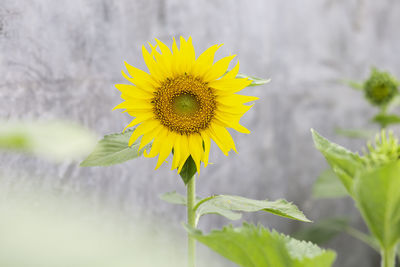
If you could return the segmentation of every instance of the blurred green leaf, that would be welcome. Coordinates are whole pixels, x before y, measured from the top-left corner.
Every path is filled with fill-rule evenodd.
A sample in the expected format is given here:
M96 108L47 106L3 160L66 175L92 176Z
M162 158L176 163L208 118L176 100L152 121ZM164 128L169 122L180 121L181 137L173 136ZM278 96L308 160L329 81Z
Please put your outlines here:
M0 121L0 149L31 153L32 154L43 157L49 160L58 161L80 157L88 153L93 147L95 143L95 136L88 130L76 124L70 122L54 121L45 122L43 121L7 121L9 122Z
M255 226L244 223L242 227L238 228L234 228L230 226L225 227L221 230L215 230L207 235L203 235L201 231L197 230L186 225L187 232L197 240L228 259L241 266L246 267L326 267L331 266L336 256L334 252L321 249L319 247L308 242L299 241L292 238L264 228L261 226Z
M338 176L349 193L352 194L353 179L358 169L362 168L361 160L359 155L351 152L343 147L331 142L320 135L316 131L312 129L312 134L316 148L323 154L333 170Z
M249 87L253 86L257 86L266 84L270 82L271 80L272 79L267 79L259 78L257 77L244 74L239 74L235 77L238 78L248 78L246 79L252 80L252 82L249 86Z
M171 204L179 205L183 205L186 206L187 204L187 200L186 196L180 194L175 191L170 192L164 193L159 196L160 199ZM197 202L201 200L201 198L197 197L196 196L196 200Z
M362 129L348 129L336 128L335 131L336 134L351 138L370 139L374 136L374 131Z
M371 232L379 242L383 248L388 249L392 248L400 239L400 161L387 164L370 172L366 172L358 176L354 185L355 199L358 207Z
M335 173L332 169L328 169L324 171L323 171L313 185L313 187L312 194L314 198L339 198L348 196L347 190L346 189L343 185L340 179Z
M122 133L118 133L107 135L101 140L98 143L91 154L82 162L81 162L80 166L84 167L99 166L108 166L122 163L132 159L134 159L142 155L144 150L150 148L151 144L146 145L142 150L138 151L139 146L141 138L140 138L134 143L130 146L128 145L130 136L134 130L128 130Z
M305 222L310 222L298 208L293 204L283 199L275 200L277 201L259 200L255 200L238 196L222 195L218 195L206 199L206 201L197 203L197 216L200 217L203 215L213 213L221 215L233 220L238 219L241 217L239 213L232 213L235 211L254 212L259 211L265 211L280 216Z
M183 205L187 205L187 201L186 197L174 191L172 192L168 192L161 195L160 194L160 199L167 202L172 204Z
M351 80L342 80L342 83L349 86L350 87L356 90L363 90L364 86L364 84L362 83Z
M349 224L349 218L339 217L341 218L330 218L321 220L316 223L301 230L294 234L295 238L312 242L318 245L320 245L329 241L339 234L345 231Z
M378 123L383 128L393 124L399 124L400 122L400 116L398 116L394 114L383 114L381 113L372 118L372 121Z

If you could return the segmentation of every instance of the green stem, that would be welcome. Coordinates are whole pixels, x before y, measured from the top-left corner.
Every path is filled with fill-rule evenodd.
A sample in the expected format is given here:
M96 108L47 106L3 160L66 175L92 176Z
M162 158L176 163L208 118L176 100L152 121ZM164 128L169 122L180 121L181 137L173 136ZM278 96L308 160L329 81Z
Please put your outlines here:
M395 267L396 253L395 248L391 247L393 248L386 249L382 249L381 252L381 256L382 258L381 263L381 267Z
M196 227L196 217L195 210L194 208L196 203L195 180L195 176L193 176L189 181L187 184L187 219L188 225L194 228ZM192 238L188 233L188 267L195 267L195 261L196 243L194 238Z

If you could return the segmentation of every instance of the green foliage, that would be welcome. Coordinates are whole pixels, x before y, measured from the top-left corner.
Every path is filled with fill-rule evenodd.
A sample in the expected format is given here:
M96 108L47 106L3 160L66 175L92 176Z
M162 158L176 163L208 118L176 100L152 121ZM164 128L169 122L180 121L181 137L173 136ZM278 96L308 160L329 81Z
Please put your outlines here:
M264 228L261 226L250 225L245 223L241 228L234 228L230 226L225 227L221 230L215 230L207 235L203 235L201 231L186 226L188 233L197 240L228 259L243 267L326 267L331 266L335 258L335 252L324 250L308 242L300 241Z
M264 79L248 75L243 74L239 74L235 77L238 78L246 78L250 80L252 80L252 82L249 86L249 87L253 86L257 86L266 84L270 82L270 79Z
M130 136L134 130L128 130L122 133L118 133L107 135L101 140L100 140L91 154L80 164L82 167L103 166L108 166L122 163L127 161L138 157L142 155L144 150L149 148L152 146L150 144L145 146L142 150L138 151L139 146L140 142L140 138L134 143L130 146L128 145Z
M336 128L335 131L336 134L350 138L371 139L374 135L374 132L370 130L358 129L348 129Z
M352 191L353 179L356 173L362 166L361 159L359 155L351 152L343 147L331 142L320 135L312 129L312 134L316 148L323 154L335 173L339 177L346 189L351 195Z
M237 196L221 195L217 195L202 199L198 199L194 208L196 212L196 221L202 216L206 214L217 214L225 217L231 220L237 220L241 218L241 214L236 211L248 212L265 211L280 216L305 222L310 222L298 208L293 204L282 199L274 201L260 200L255 200ZM186 197L183 196L175 192L169 192L171 193L166 193L160 196L161 199L170 203L175 204L186 205Z
M330 218L322 220L302 230L295 233L294 237L298 239L303 240L309 241L318 245L322 244L329 241L347 229L349 225L349 219L342 217L338 218L336 217L334 218Z
M339 198L348 196L346 189L341 182L339 178L332 169L328 169L321 173L321 174L313 185L313 187L312 194L314 198Z
M386 128L387 126L400 123L400 117L394 114L390 114L380 113L371 119L373 120L371 121L378 123L382 128Z
M29 153L34 155L43 157L49 160L55 161L59 161L73 158L77 158L88 153L93 147L95 143L95 136L86 129L73 123L56 121L46 122L35 121L29 122L19 121L3 122L0 122L0 149Z
M352 88L356 90L363 90L363 83L361 83L356 81L350 80L342 80L342 83L347 85Z
M354 186L355 200L370 230L377 239L382 247L386 249L391 248L400 240L400 162L396 161L385 165L368 172L363 173L357 177Z
M187 185L190 180L191 179L193 178L197 171L196 165L194 161L190 155L182 168L181 172L179 174L181 177L185 185Z
M399 93L397 88L399 84L397 80L391 75L387 72L379 71L374 67L371 72L370 77L365 81L364 86L364 91L366 99L372 104L378 106L382 106L386 105Z
M376 135L375 139L375 143L374 145L370 142L367 143L367 151L363 154L362 160L365 166L369 169L383 165L392 162L397 161L400 157L400 148L398 139L394 137L393 133L391 132L386 133L386 131L382 130L381 133Z
M249 212L264 211L280 216L292 219L306 222L310 222L298 208L293 204L283 199L275 200L277 201L259 200L255 200L242 197L238 196L222 195L218 195L208 199L208 200L200 204L197 209L199 217L205 214L214 213L227 217L225 211L240 211Z

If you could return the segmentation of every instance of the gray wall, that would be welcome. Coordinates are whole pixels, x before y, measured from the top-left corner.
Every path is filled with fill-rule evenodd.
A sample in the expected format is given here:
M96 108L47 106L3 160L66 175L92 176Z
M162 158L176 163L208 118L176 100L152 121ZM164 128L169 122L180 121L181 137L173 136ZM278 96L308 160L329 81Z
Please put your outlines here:
M250 135L233 133L239 152L226 157L214 146L211 157L214 164L203 170L198 181L198 193L204 196L212 194L236 194L259 199L285 198L295 203L314 221L330 215L348 214L363 228L363 224L351 200L329 201L317 201L310 199L311 185L326 164L323 158L313 147L309 128L314 128L334 140L355 149L362 144L334 135L334 127L366 127L368 119L374 112L358 93L337 82L343 78L363 79L368 73L371 65L385 68L400 76L399 46L400 0L310 0L198 1L160 0L112 1L78 0L62 1L40 0L30 1L0 0L0 118L13 118L70 119L81 123L101 135L122 130L131 118L110 109L121 101L114 84L123 82L120 72L124 60L138 67L144 67L140 45L157 38L170 44L172 36L192 36L198 52L216 43L225 43L219 55L238 53L242 72L273 79L267 86L246 89L245 93L261 98L241 122L253 131ZM12 179L1 178L3 187L28 189L35 184L59 194L86 196L98 210L110 205L127 214L155 214L163 217L167 224L174 225L185 219L184 210L159 201L157 195L167 191L184 192L184 186L167 164L157 171L153 171L157 160L141 159L113 167L81 169L73 161L56 165L26 156L1 154L2 174L20 176ZM376 266L376 254L352 238L343 236L327 245L339 252L336 266ZM300 223L261 213L244 218L289 234L301 227ZM206 230L226 224L227 220L214 216L201 220L200 227Z

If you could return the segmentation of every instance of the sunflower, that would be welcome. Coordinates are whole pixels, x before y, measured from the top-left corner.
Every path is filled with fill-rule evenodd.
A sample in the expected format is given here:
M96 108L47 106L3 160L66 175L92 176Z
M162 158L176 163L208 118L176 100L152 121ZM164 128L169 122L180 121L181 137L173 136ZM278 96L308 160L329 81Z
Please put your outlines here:
M196 58L194 48L190 36L187 41L181 36L179 49L174 38L171 51L164 43L156 39L156 45L150 44L151 53L143 45L142 49L144 60L149 70L149 74L124 62L130 76L122 71L122 75L132 84L117 84L116 88L122 92L121 96L125 101L118 105L113 109L123 109L130 115L135 117L124 129L138 125L130 137L129 145L131 145L141 137L139 150L153 141L150 153L144 152L145 157L154 157L158 155L157 169L173 151L172 169L176 169L180 172L187 159L191 156L199 173L201 161L207 167L210 150L211 138L226 156L231 149L237 153L233 139L226 128L231 128L242 133L251 133L248 129L239 124L240 118L252 107L244 104L259 98L235 94L249 85L252 81L245 78L236 78L239 70L239 62L232 70L226 72L235 55L225 57L214 63L214 56L216 52L222 45L213 45Z

